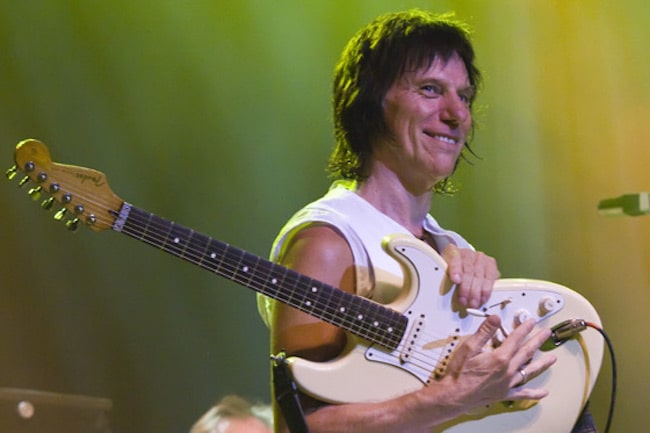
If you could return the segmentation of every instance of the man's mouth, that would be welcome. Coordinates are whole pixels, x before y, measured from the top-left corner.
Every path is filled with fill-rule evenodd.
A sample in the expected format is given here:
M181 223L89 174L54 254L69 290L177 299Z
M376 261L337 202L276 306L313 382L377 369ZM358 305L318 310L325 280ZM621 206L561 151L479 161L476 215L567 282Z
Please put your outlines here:
M425 131L425 134L437 140L454 145L458 143L458 139L445 135L434 133L430 133Z

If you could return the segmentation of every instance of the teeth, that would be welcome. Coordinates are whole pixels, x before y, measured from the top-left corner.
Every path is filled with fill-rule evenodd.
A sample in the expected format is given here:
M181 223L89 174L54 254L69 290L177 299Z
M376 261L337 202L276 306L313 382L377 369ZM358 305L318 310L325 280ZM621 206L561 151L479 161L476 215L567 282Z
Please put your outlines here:
M435 138L441 141L453 144L456 144L457 140L445 136L439 135L434 135L434 139Z

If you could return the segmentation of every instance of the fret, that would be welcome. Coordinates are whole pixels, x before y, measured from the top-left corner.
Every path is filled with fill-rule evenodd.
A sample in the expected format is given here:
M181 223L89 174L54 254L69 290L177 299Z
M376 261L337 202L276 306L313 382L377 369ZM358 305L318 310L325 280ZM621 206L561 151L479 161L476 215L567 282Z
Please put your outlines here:
M304 311L312 315L328 317L327 311L328 305L324 298L329 298L328 296L324 296L328 291L323 283L310 279L309 284L305 284L303 289L304 291L304 298L303 307Z
M296 306L288 301L290 298L289 292L291 289L283 283L288 273L293 272L289 269L275 264L271 264L268 274L263 278L263 283L260 287L260 292L272 298L292 306Z
M311 279L308 286L305 289L310 304L308 309L312 314L317 315L322 319L341 327L345 328L345 325L348 319L343 315L335 315L330 300L335 293L345 293L333 287L312 279Z
M366 310L366 323L367 325L366 334L374 336L373 340L379 339L381 341L382 336L384 335L383 328L385 325L388 318L385 314L384 316L378 305L372 303L368 303Z
M163 248L164 249L174 255L181 257L183 257L189 241L192 231L192 230L177 224L171 222L171 229L166 239L165 244Z
M361 306L357 303L348 303L347 308L347 316L349 319L347 327L353 332L357 334L364 335L363 330L363 321L365 317L362 312Z
M164 243L172 227L169 222L153 214L149 214L146 218L146 222L143 226L142 240L159 248L164 249ZM145 218L143 215L143 223Z
M124 222L123 227L123 231L127 232L131 236L139 240L143 240L147 243L151 243L143 239L145 228L151 215L150 214L135 207L132 207L129 212L128 216Z
M205 268L220 275L224 275L219 271L222 262L224 258L224 252L227 247L226 243L213 239L211 239L208 244L202 261L200 265Z
M217 272L224 277L233 280L237 273L238 268L243 257L243 251L229 245L227 245L224 249L223 259L219 268Z
M267 293L266 289L267 283L273 277L272 272L277 265L265 259L259 258L258 262L255 268L253 277L255 282L254 290L256 291L273 297L271 293Z
M185 254L185 258L190 261L202 267L202 263L206 256L209 243L212 239L210 237L202 234L195 231L192 231Z
M284 287L291 290L287 290L287 302L295 306L303 311L314 313L315 316L320 318L324 315L320 311L316 312L313 308L306 308L306 302L311 300L310 291L309 293L310 288L313 284L314 280L311 278L292 270L287 270L283 283Z
M304 304L306 300L306 292L312 279L300 274L292 270L290 270L285 273L284 279L281 281L281 285L286 289L286 302L304 311Z
M238 262L236 269L234 269L232 280L250 288L256 288L256 282L254 278L260 258L250 253L240 250L242 254L241 258ZM232 247L230 248L234 250L236 248Z
M312 291L317 290L319 302L322 306L324 320L329 321L336 317L340 318L339 320L343 321L345 319L345 315L339 314L338 310L341 297L336 295L341 291L327 290L324 289L324 284L319 282L314 282L314 286L309 289Z

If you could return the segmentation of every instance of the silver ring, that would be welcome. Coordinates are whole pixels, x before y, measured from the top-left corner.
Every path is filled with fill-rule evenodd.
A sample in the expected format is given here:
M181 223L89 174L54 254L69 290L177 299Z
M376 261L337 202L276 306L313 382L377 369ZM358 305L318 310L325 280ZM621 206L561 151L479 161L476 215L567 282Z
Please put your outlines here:
M518 371L522 377L522 379L517 386L521 386L525 384L527 381L527 374L523 368L520 368Z

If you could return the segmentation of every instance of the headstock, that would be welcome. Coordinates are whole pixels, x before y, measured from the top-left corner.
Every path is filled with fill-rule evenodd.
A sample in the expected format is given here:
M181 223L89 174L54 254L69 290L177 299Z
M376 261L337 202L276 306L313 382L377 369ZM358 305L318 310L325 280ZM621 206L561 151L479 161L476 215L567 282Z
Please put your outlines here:
M17 144L15 151L15 165L6 172L8 179L13 180L20 171L25 175L18 183L20 188L31 182L31 186L27 193L36 201L41 200L41 207L46 210L51 210L57 202L59 207L53 218L58 221L64 221L69 230L75 231L81 223L96 231L111 229L116 216L122 205L123 201L113 193L109 187L104 174L96 170L52 162L49 151L43 143L34 139L26 139Z

